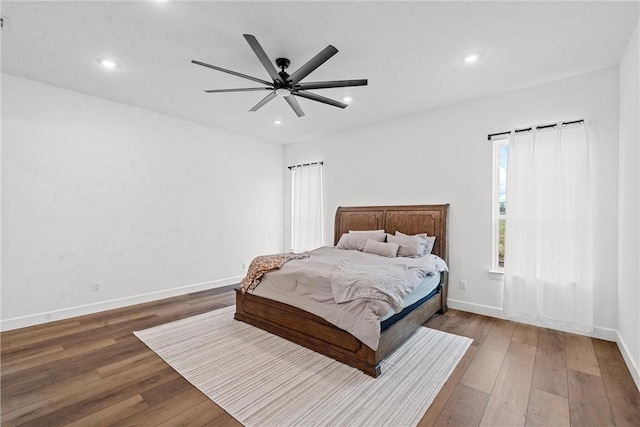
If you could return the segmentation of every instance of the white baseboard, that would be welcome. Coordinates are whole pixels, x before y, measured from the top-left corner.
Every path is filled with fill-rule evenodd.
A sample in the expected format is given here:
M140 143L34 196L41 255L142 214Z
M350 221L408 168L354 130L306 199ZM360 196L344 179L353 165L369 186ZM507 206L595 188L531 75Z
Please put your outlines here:
M627 366L633 378L638 390L640 390L640 369L632 357L622 337L618 334L617 344Z
M78 306L7 319L0 321L0 331L6 331L70 318L128 306L157 300L186 294L210 289L217 288L239 283L243 276L229 278L200 283L127 297L104 301Z
M457 300L452 299L448 298L447 301L447 306L454 309L487 316L492 317L504 319L502 308L484 305Z
M482 305L458 300L448 299L447 304L449 307L454 309L508 320L514 320L505 317L502 308L498 307ZM561 328L550 326L545 324L533 323L522 320L516 320L522 323L532 324L537 326L560 330L564 332L577 334L614 342L618 342L618 334L617 330L604 327L594 326L594 330L590 333L585 333L565 328Z

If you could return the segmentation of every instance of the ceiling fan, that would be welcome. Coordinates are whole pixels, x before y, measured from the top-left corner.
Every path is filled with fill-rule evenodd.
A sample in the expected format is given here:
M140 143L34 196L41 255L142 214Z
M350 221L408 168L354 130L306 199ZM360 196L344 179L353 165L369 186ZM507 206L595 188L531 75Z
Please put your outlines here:
M276 58L275 65L282 70L278 72L255 37L249 34L243 35L273 81L271 82L195 60L191 60L192 63L261 83L267 87L204 90L208 93L242 92L255 91L271 91L268 95L252 107L249 111L253 112L258 110L270 101L278 96L283 96L298 117L306 115L297 100L297 96L341 108L346 108L348 104L309 92L308 90L343 87L360 86L368 85L367 79L345 80L300 83L304 78L338 52L333 45L328 46L290 75L285 71L290 64L290 60L286 58Z

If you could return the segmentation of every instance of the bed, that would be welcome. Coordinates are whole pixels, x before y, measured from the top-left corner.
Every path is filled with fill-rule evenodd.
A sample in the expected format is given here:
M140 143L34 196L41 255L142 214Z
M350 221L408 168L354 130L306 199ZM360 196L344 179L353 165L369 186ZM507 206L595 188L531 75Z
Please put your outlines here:
M380 362L397 348L425 322L437 313L441 314L447 311L447 273L440 273L439 284L429 299L420 301L398 313L392 318L389 326L382 330L376 351L351 334L318 316L288 304L259 296L249 292L243 293L237 288L235 319L242 321L325 355L360 370L369 375L376 377L381 374ZM448 204L436 205L341 207L336 210L334 233L334 244L337 244L342 234L354 230L375 230L382 229L392 234L397 231L407 234L426 233L437 238L431 252L447 262L447 222Z

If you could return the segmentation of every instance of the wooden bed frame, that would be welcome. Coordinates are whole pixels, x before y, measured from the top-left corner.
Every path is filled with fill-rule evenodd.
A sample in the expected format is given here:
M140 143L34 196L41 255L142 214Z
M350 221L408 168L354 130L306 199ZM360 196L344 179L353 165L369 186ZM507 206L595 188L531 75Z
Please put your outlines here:
M380 375L380 362L397 348L425 322L436 313L442 314L447 311L447 272L441 275L440 292L382 332L377 350L371 349L349 333L331 324L320 317L290 305L236 290L236 308L235 319L245 322L351 366L357 368L374 377ZM406 234L426 233L437 238L432 252L447 261L447 222L448 204L438 205L391 206L359 207L338 207L335 219L334 244L336 244L343 233L353 230L373 230L382 229L393 234L397 230Z

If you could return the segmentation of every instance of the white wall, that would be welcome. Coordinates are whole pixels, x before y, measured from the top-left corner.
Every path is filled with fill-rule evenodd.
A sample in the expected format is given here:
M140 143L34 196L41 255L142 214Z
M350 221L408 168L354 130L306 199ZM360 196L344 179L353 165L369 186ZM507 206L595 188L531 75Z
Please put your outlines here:
M324 161L325 192L325 242L332 244L334 214L337 206L450 203L449 256L450 270L450 305L467 310L494 315L502 315L502 281L490 278L488 271L491 265L491 215L492 145L487 139L487 134L532 125L582 118L589 121L596 203L595 222L596 259L595 274L597 310L595 314L596 333L614 340L617 321L616 269L617 261L617 179L619 118L618 113L618 69L610 69L579 76L378 124L307 142L285 146L285 165L318 160ZM289 241L289 195L285 190L285 243ZM459 290L459 280L468 280L468 291Z
M619 275L618 322L619 342L637 384L640 389L640 236L640 173L640 94L640 71L639 60L640 54L639 31L640 23L636 27L622 57L619 68L620 78L620 140L619 183L619 227L618 231L619 249L618 271Z
M245 273L241 263L250 261L256 254L277 252L283 246L282 229L283 147L272 144L8 75L2 75L2 318L6 329L195 290L238 282ZM91 292L94 281L101 282L101 292Z

